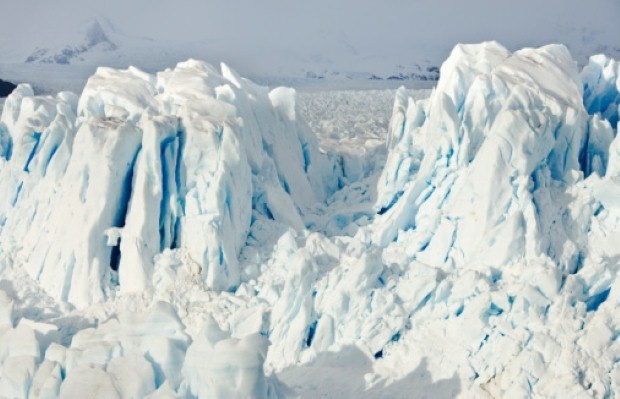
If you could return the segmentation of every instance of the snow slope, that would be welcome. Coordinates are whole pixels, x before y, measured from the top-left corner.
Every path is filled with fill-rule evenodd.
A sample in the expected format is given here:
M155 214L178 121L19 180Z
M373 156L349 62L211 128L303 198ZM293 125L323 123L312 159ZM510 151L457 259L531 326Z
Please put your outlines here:
M65 45L65 47L57 49L38 48L24 61L27 63L36 63L59 64L64 65L84 60L83 55L97 51L113 51L117 49L117 45L111 41L98 20L93 20L86 28L83 34L84 36L82 41L73 45Z
M347 100L361 113L363 105L350 93L335 93L314 102L307 97L302 108L330 151L325 153L303 119L293 89L267 90L239 77L225 65L218 72L206 64L191 60L153 76L137 69L98 69L79 98L65 91L54 97L36 96L23 84L6 100L0 126L0 215L0 392L9 397L78 397L86 391L102 397L455 397L614 397L620 394L617 264L619 257L618 157L619 63L603 56L594 56L581 73L565 46L554 45L511 52L495 42L456 46L443 65L437 87L428 94L398 89L389 126L374 117L379 106L368 107L369 120L326 123L324 112ZM384 150L378 129L388 129Z

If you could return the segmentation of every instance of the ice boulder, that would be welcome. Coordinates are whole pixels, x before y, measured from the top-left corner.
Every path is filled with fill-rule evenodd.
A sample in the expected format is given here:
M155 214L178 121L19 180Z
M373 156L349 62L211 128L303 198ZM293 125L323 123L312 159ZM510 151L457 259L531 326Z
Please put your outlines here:
M192 59L153 76L134 68L123 70L100 68L89 80L80 98L64 92L55 97L36 97L29 86L19 86L6 101L0 126L0 151L3 156L0 203L0 243L13 260L22 265L55 298L81 307L108 298L118 290L122 293L140 293L151 288L154 256L167 249L180 250L199 267L207 287L216 290L232 290L240 284L239 256L255 217L273 220L296 229L304 229L304 216L337 188L338 166L318 148L317 140L296 111L294 90L281 88L270 91L245 80L223 64L220 73L209 65Z
M134 302L128 301L132 310L122 309L116 312L103 313L98 322L71 321L53 320L61 326L21 318L15 328L12 323L0 324L0 396L12 398L76 398L84 396L102 398L188 397L284 398L285 389L274 376L266 375L263 368L268 346L268 338L256 333L234 339L229 332L221 330L213 318L207 316L202 329L192 337L172 305L168 302L156 301L145 309ZM10 312L14 303L1 290L0 309Z
M180 371L190 339L172 306L164 302L156 302L151 308L141 312L124 311L97 327L84 329L74 336L61 364L63 372L67 377L63 382L61 392L74 389L86 389L85 384L104 384L113 387L104 391L116 392L122 397L144 397L163 385L176 389L180 386L182 377ZM89 375L91 379L81 380L81 374Z
M266 338L258 334L253 334L240 339L232 338L226 333L222 331L212 318L208 318L205 322L201 332L188 349L183 368L184 384L181 390L194 397L233 398L277 398L282 397L277 380L273 377L267 378L264 373L263 368L268 342Z
M52 393L57 391L57 386L50 381L45 387L41 382L49 378L41 378L42 373L37 371L41 368L42 354L46 343L42 332L50 326L28 320L23 318L15 328L7 328L6 324L0 331L0 393L6 397L26 398L35 393L42 393L45 398L45 392Z

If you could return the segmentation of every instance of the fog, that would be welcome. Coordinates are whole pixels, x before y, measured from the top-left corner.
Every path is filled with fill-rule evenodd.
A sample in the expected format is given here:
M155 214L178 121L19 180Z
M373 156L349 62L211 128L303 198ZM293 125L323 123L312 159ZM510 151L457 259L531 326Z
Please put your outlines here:
M597 52L620 53L620 2L616 0L597 0L586 2L582 0L523 1L481 0L474 2L455 0L388 0L381 2L342 0L289 1L281 0L247 1L233 0L224 2L191 0L133 1L111 0L103 2L92 2L69 0L45 1L41 0L17 1L1 0L2 8L6 13L0 26L0 62L20 62L37 47L58 46L71 40L81 25L93 17L105 22L108 29L129 40L141 40L154 48L161 44L202 49L197 56L226 61L245 72L277 72L288 65L311 65L317 68L348 70L372 70L384 65L408 65L427 60L432 63L440 63L456 43L496 40L511 49L561 42L566 44L581 63L587 55ZM136 54L132 62L140 64L140 55Z

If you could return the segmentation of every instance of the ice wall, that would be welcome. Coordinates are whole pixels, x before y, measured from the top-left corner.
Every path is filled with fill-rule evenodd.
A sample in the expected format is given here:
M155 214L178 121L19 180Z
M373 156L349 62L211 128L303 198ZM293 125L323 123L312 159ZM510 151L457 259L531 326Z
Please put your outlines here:
M554 228L545 219L544 200L557 185L571 184L578 179L582 168L580 157L586 146L586 126L590 125L593 132L601 131L598 141L590 140L595 149L609 144L610 138L598 118L590 121L582 103L582 85L575 65L565 47L555 46L521 50L512 54L496 43L490 42L479 45L458 45L441 68L442 78L428 101L420 104L397 97L389 140L392 150L379 182L377 210L380 215L375 222L373 241L384 246L398 238L399 231L412 230L415 237L411 239L412 251L419 252L419 258L430 264L444 264L448 267L477 263L498 265L549 254L565 269L574 269L577 253L548 233ZM604 159L589 162L600 170Z
M460 374L469 395L479 397L586 396L618 396L617 335L619 331L613 316L618 309L617 247L614 243L620 231L618 193L618 63L603 56L594 56L580 74L565 47L556 45L510 53L494 42L477 45L458 45L441 69L441 80L427 101L408 100L402 90L397 94L388 141L388 160L378 183L377 216L366 232L371 243L385 248L383 258L404 268L395 283L382 276L388 287L393 283L398 301L409 315L396 343L386 343L377 366L388 381L411 358L430 359L439 377L450 378L449 368ZM428 293L422 302L406 300L412 293Z
M270 91L244 80L223 64L221 74L205 63L191 60L153 76L133 68L121 71L102 67L89 80L80 98L64 92L55 98L34 96L30 87L22 84L7 100L0 127L0 148L3 155L0 240L53 297L82 306L107 298L118 280L121 292L141 292L150 288L154 256L167 248L180 248L199 266L207 286L215 290L229 290L240 282L238 258L255 213L302 230L304 214L336 189L336 167L319 149L315 137L297 116L294 90L281 88Z

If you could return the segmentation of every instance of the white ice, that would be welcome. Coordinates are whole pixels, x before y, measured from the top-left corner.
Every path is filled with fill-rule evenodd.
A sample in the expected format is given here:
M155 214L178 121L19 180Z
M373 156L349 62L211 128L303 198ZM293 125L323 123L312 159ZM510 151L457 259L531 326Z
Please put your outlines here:
M473 45L457 45L441 68L441 79L432 92L396 91L391 121L375 122L377 93L296 94L293 89L259 87L223 65L220 71L193 59L154 75L135 69L98 69L79 98L65 91L53 97L35 96L30 86L20 85L4 104L0 133L0 394L11 397L78 397L87 391L99 397L410 397L415 394L433 397L613 397L620 394L620 337L618 269L620 229L620 143L617 138L620 91L620 64L604 56L594 56L581 72L564 45L509 51L494 41ZM358 114L371 101L369 121L345 124L344 113ZM354 107L334 110L342 99L354 99ZM336 122L324 120L331 111Z

